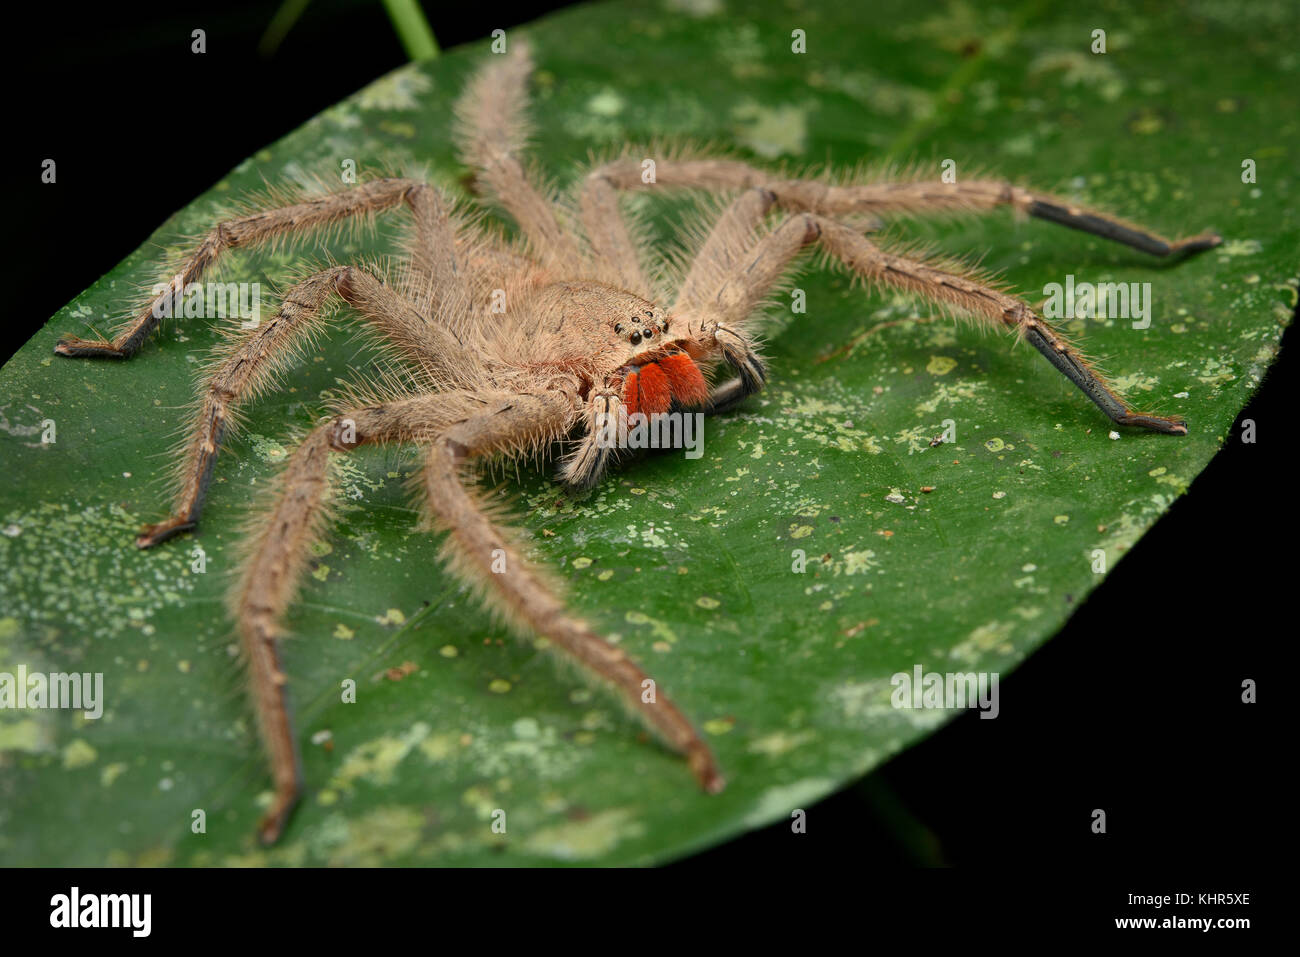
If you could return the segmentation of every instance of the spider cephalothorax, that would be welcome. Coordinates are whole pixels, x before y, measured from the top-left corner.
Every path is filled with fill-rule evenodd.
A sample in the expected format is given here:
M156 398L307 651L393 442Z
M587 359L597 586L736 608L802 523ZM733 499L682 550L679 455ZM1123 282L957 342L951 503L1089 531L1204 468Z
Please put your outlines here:
M332 265L292 285L273 317L239 334L205 377L179 471L179 488L171 517L140 532L137 545L150 547L197 525L218 453L241 401L272 386L287 360L310 344L330 302L341 300L388 351L398 372L381 383L363 383L302 441L289 459L231 599L275 785L275 798L259 829L264 841L276 840L300 794L297 739L289 718L278 640L314 540L327 531L332 493L330 459L366 443L412 442L424 447L424 503L447 533L445 553L452 567L521 633L534 635L614 689L670 747L683 754L705 790L720 791L724 782L709 747L677 707L626 654L568 611L545 573L528 565L462 474L469 461L546 453L558 440L571 443L558 471L560 480L579 489L597 483L615 456L602 425L679 408L716 413L762 389L767 373L754 341L763 303L809 248L816 247L852 274L1024 337L1116 423L1183 435L1182 420L1134 412L1082 355L1026 303L965 268L885 250L851 223L898 213L985 213L1004 206L1165 256L1208 248L1220 241L1210 232L1181 242L1047 195L991 179L888 182L866 176L788 180L737 160L685 151L658 159L655 183L643 182L640 152L596 165L562 198L540 187L522 164L525 91L531 60L518 42L509 56L493 57L472 81L458 108L460 152L484 192L516 222L522 239L508 242L429 184L413 179L378 179L338 192L288 197L219 223L189 254L112 342L64 338L55 351L64 356L129 358L227 249L258 244L405 206L410 220L399 267L388 277L356 265ZM697 216L695 245L684 258L639 240L618 200L622 190L690 189L728 194L726 209Z
M633 293L599 281L565 281L547 285L538 300L543 313L555 313L554 335L584 339L593 356L608 352L608 367L598 368L592 378L581 383L584 395L597 383L617 383L626 414L668 412L673 406L694 407L705 405L710 394L706 380L691 355L691 349L704 356L708 350L680 334L689 331L686 322L673 323L665 309Z

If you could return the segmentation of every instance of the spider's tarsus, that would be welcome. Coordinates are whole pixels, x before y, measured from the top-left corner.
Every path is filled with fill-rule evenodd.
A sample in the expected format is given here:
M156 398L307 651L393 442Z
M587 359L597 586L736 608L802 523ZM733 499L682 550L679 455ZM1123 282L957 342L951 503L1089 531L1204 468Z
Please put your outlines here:
M1187 253L1197 252L1217 247L1223 243L1223 236L1212 230L1208 230L1196 236L1177 242L1174 246L1175 251Z
M150 525L143 529L134 542L139 549L145 549L161 543L183 532L193 530L197 523L193 520L175 517L162 522Z
M1118 242L1150 254L1163 257L1201 251L1219 245L1223 239L1211 230L1187 239L1171 241L1127 223L1085 210L1073 208L1058 201L1041 198L1029 201L1024 210L1031 216L1042 219Z
M1166 434L1179 435L1187 435L1188 431L1185 420L1134 413L1114 419L1118 424L1139 427Z
M266 846L274 845L279 839L291 813L298 803L299 797L297 792L290 794L277 794L272 806L260 821L258 827L258 838L261 844Z
M603 475L603 472L598 473L594 471L590 474L575 478L568 477L563 471L556 471L553 480L559 484L568 496L576 500L585 500L596 486Z
M751 353L746 356L744 361L737 365L736 369L747 391L752 394L763 390L767 381L767 370L765 364L756 354Z
M709 794L717 794L725 789L726 782L719 769L712 754L704 744L698 744L690 749L687 755L688 764L704 791Z
M1025 340L1031 344L1086 395L1112 421L1119 425L1134 426L1166 434L1187 435L1186 423L1182 419L1132 412L1124 402L1077 352L1066 347L1039 319L1023 327Z
M602 446L596 448L594 453L574 459L566 460L554 473L554 480L561 485L569 496L576 499L585 499L604 476L612 458L611 450Z
M59 340L54 349L55 354L67 357L106 358L119 359L128 358L128 353L115 347L111 342L103 341L87 340L72 336L65 336Z
M733 336L718 339L724 359L734 370L741 380L744 393L748 395L761 391L765 387L767 379L767 368L761 357L742 340Z

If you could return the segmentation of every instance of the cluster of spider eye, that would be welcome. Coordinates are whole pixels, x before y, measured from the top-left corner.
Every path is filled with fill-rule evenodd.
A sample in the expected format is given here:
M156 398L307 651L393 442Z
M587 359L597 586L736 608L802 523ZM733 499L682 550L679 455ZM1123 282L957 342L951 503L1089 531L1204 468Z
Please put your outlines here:
M649 321L642 329L631 332L628 337L629 343L634 346L638 345L644 340L649 340L657 334L666 334L669 330L669 320L665 318L661 327ZM615 334L622 335L626 328L622 322L615 324L614 328ZM630 318L632 323L636 324L641 322L640 318L634 315ZM646 315L652 317L653 313L647 310Z

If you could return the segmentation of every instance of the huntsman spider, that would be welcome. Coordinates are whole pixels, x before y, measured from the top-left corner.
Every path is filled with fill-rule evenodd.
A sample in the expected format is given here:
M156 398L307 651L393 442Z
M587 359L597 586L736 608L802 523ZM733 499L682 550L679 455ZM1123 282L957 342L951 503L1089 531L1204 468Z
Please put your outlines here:
M489 57L458 101L456 143L479 191L515 221L518 239L486 226L476 208L416 178L380 178L334 192L282 197L219 223L198 242L111 342L64 337L55 352L70 357L129 359L227 250L257 246L406 208L401 256L393 270L334 264L296 282L285 292L273 317L234 337L205 377L180 461L179 486L170 518L143 529L135 543L145 549L197 526L222 439L233 429L238 405L270 388L338 306L385 347L406 384L363 382L303 439L286 463L230 598L275 791L257 832L264 843L276 842L302 792L298 744L289 714L279 641L313 543L329 529L332 458L369 443L408 443L421 447L423 503L446 536L443 557L516 632L540 638L617 694L686 763L706 792L720 791L725 780L708 745L666 693L643 695L648 676L629 656L568 610L552 578L519 558L517 536L491 515L466 466L558 452L558 481L582 490L597 484L619 453L600 438L602 423L675 410L710 413L728 409L764 387L767 372L754 340L765 302L813 247L856 278L919 297L938 308L1019 334L1117 424L1185 435L1182 420L1134 411L1069 341L1027 304L966 267L882 247L867 236L887 216L994 212L1002 206L1166 257L1218 245L1212 232L1176 241L1108 215L996 179L874 181L865 176L784 178L737 159L685 149L658 159L653 183L643 181L641 160L630 150L593 166L564 194L545 186L523 163L530 53L517 41L508 55ZM717 205L701 204L687 254L654 247L619 201L630 190L691 190L722 194ZM494 573L493 561L503 555L507 573Z

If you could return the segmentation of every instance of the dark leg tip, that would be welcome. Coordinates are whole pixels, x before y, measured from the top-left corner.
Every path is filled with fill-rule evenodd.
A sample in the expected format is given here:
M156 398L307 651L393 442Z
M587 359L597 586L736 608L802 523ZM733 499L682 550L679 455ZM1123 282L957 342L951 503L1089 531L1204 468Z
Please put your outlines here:
M709 794L717 794L725 789L725 780L720 772L712 755L708 748L701 743L691 748L687 756L689 766L699 782L702 789Z
M279 840L279 835L285 831L285 814L267 814L257 825L257 842L267 848Z
M196 527L196 521L180 517L174 517L163 522L147 526L137 537L135 541L136 546L141 549L149 548L161 543L183 532L191 530Z
M599 476L596 472L588 475L569 476L561 470L556 472L553 477L554 481L559 484L567 497L577 500L585 500L598 483Z
M112 342L86 340L71 336L67 336L60 339L54 349L55 354L67 357L110 358L126 358L129 354L113 346Z
M1223 237L1210 229L1198 235L1178 242L1174 247L1174 251L1184 253L1194 253L1217 247L1223 243Z
M260 843L264 846L273 845L278 841L291 815L299 800L300 793L296 786L294 790L277 792L270 807L259 823L257 832Z
M1118 424L1137 427L1166 434L1179 435L1188 435L1188 429L1185 421L1181 419L1158 416L1138 414L1132 414L1116 419Z

